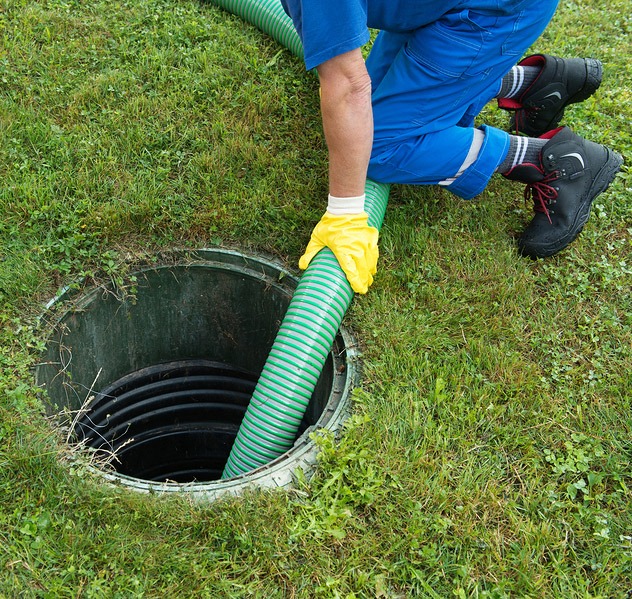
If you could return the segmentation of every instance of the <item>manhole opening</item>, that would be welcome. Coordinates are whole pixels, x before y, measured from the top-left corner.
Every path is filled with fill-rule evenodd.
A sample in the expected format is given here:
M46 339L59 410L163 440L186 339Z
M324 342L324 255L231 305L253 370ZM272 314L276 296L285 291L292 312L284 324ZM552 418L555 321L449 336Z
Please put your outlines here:
M186 360L152 366L127 375L96 394L87 409L78 414L73 425L73 441L93 451L98 462L110 464L118 473L148 481L185 483L220 479L243 417L255 388L258 374L238 369L231 365L200 360ZM297 439L314 421L314 413L307 413L299 429Z
M118 297L115 289L95 289L76 298L64 293L52 303L60 317L54 322L44 358L35 376L48 393L47 409L60 425L70 430L69 441L86 449L99 465L122 482L141 481L175 486L219 481L243 417L298 281L275 263L226 250L201 250L181 255L181 262L144 268L135 273L138 289L131 297ZM298 443L306 443L311 428L335 428L340 424L353 376L352 351L343 330L337 336L297 434L296 446L275 462L289 462L281 467L292 468L292 454Z

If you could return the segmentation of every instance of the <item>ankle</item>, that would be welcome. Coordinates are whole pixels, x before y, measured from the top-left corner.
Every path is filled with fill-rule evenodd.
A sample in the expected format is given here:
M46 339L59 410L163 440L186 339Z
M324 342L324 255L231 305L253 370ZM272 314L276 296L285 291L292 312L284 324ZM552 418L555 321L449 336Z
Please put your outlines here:
M504 76L501 82L501 87L496 98L505 99L519 97L530 87L537 78L541 70L541 66L522 66L516 65Z
M541 163L540 157L542 149L549 140L541 138L534 138L509 135L510 145L507 155L501 164L497 167L496 171L504 175L508 173L517 166L528 165L533 165L538 167Z

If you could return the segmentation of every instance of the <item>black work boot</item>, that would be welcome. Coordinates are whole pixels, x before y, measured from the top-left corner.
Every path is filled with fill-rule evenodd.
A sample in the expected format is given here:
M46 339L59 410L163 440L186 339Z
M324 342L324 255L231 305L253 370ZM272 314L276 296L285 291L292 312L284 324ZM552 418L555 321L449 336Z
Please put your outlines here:
M533 199L535 216L517 241L521 254L535 258L551 256L563 249L575 239L587 221L593 200L610 185L623 163L622 156L604 146L583 139L564 126L540 137L550 139L542 149L540 156L540 164L520 164L503 175L509 179L527 183L524 197Z
M526 57L517 66L541 66L541 71L537 78L521 96L513 98L498 99L499 108L516 111L510 118L509 130L513 132L526 134L531 137L537 137L556 127L562 118L566 107L571 104L583 101L592 95L600 85L602 77L602 63L598 60L590 58L582 58L564 59L542 54Z

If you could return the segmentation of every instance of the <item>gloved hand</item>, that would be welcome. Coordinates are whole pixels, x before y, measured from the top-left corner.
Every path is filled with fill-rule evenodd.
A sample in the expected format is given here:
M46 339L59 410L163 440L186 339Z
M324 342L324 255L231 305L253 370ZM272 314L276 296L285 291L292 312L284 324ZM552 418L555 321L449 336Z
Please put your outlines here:
M379 253L378 246L378 230L374 227L368 225L368 215L365 213L334 215L326 211L319 223L315 227L305 252L299 261L299 268L306 269L313 258L323 247L329 247L337 259L355 293L365 294L373 281L373 276L376 272Z

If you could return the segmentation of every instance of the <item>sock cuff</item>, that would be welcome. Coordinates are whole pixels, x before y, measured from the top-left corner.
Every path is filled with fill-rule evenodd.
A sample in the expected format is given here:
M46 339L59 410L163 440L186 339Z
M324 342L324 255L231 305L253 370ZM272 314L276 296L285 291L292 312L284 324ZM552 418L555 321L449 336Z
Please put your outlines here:
M509 138L509 150L503 162L498 166L497 171L503 174L508 172L517 166L525 163L539 165L541 150L548 141L547 139L510 135Z
M537 66L523 65L516 65L502 78L500 89L497 95L500 107L512 109L520 106L519 98L530 88L541 72L541 67Z

